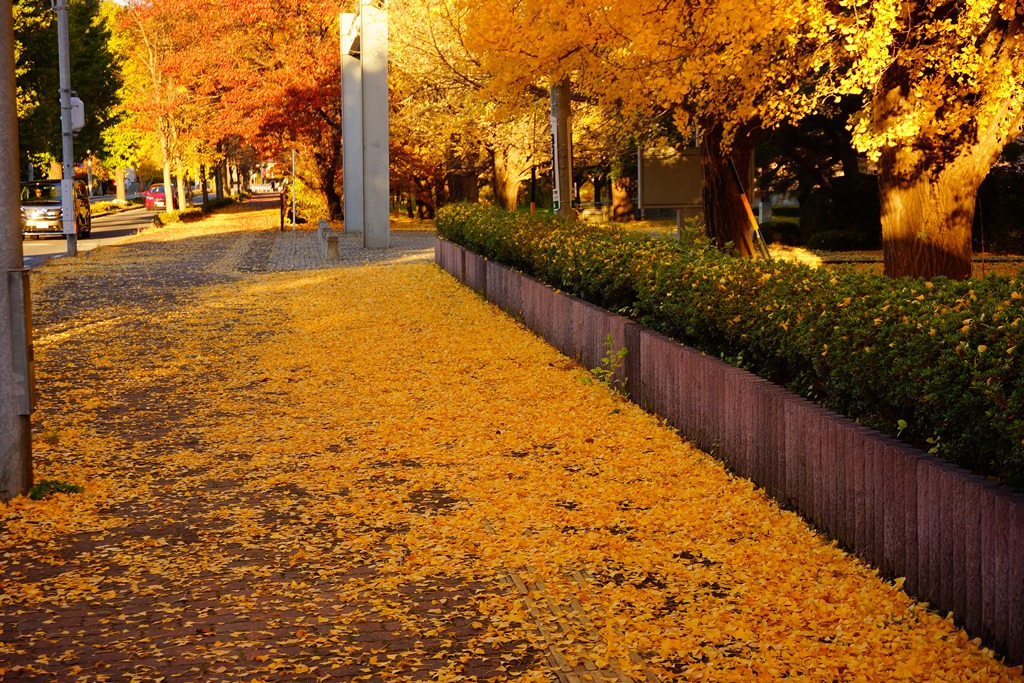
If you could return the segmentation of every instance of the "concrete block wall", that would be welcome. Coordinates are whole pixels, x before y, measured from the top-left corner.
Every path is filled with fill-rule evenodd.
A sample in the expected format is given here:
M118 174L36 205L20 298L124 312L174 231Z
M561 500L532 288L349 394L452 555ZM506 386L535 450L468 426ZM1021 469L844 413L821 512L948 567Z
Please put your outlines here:
M629 398L648 411L661 416L702 449L711 451L739 475L748 478L889 578L905 577L906 592L953 616L973 636L979 636L1012 664L1024 663L1024 497L831 412L777 386L499 264L438 238L435 250L437 264L586 368L598 367L607 351L606 338L611 335L613 349L628 349L619 377Z

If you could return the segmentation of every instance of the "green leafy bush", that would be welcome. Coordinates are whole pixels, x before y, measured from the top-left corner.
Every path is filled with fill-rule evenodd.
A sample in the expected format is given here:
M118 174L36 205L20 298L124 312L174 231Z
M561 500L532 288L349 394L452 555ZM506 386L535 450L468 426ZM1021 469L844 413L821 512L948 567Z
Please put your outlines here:
M57 480L44 480L31 487L28 494L29 498L33 500L40 500L58 493L80 493L84 492L84 487Z
M865 249L869 246L862 233L850 230L830 230L813 234L807 242L808 249L831 251L845 251Z
M1024 280L991 277L980 281L893 279L848 272L838 274L788 262L735 259L703 244L685 245L601 225L570 222L552 217L508 213L492 207L451 204L438 213L436 223L440 236L611 310L628 314L647 326L760 375L835 410L980 473L996 475L1017 486L1024 485L1024 387L1020 346L1024 330Z
M218 199L209 199L204 203L200 207L203 213L209 213L213 211L236 203L235 199L231 197L225 197Z
M184 209L176 210L169 213L160 213L155 216L153 221L157 226L161 226L173 223L185 223L200 220L203 218L205 212L202 207L192 207Z

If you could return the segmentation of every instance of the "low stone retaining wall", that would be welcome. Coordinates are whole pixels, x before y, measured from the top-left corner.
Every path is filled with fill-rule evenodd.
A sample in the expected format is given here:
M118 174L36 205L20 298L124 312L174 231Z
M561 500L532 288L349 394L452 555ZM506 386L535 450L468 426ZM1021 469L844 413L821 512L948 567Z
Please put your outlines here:
M523 323L585 368L599 367L609 333L615 349L627 348L620 379L630 399L648 411L661 416L702 449L712 451L736 473L751 480L891 579L905 576L905 590L945 614L952 611L956 622L1015 664L1024 662L1024 497L820 407L769 382L667 338L438 237L434 260L445 270Z

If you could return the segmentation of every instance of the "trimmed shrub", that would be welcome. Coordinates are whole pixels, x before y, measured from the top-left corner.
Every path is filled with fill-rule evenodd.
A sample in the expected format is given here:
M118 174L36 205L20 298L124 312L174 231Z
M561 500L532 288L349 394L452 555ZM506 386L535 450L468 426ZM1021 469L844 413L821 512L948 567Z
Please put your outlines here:
M202 207L192 207L184 209L177 210L167 213L159 213L154 217L153 221L155 225L160 226L181 222L183 223L196 221L202 219L205 213Z
M773 219L759 226L761 233L767 241L779 243L791 246L798 246L801 242L799 223L790 221Z
M438 234L488 258L509 265L593 303L627 315L682 342L744 368L841 413L982 474L995 475L1017 486L1024 486L1024 388L1020 345L1024 332L1024 280L992 277L979 281L893 279L851 272L835 273L794 263L733 258L703 244L685 245L605 226L459 204L446 206L436 216Z
M782 205L778 206L772 206L772 212L773 216L799 219L800 215L800 206L795 206Z
M847 251L858 250L867 248L863 234L852 230L832 230L817 233L811 236L807 243L809 249L832 251Z
M848 176L842 176L831 179L831 188L816 188L800 206L800 224L804 242L810 246L811 236L826 231L851 231L861 235L861 248L877 249L881 244L881 210L880 197L876 177L867 173Z

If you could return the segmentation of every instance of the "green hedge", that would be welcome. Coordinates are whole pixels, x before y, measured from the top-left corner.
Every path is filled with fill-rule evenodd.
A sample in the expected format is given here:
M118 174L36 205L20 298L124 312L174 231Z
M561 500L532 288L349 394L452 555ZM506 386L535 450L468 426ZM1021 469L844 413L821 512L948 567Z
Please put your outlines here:
M201 219L205 213L202 208L198 207L189 208L177 210L167 213L159 213L154 217L153 222L155 225L160 226L176 223L192 222Z
M455 204L437 213L438 234L475 252L538 277L552 285L614 311L627 314L647 326L765 377L821 404L977 472L998 477L1018 487L1024 485L1024 387L1020 344L1024 327L1024 280L991 277L978 281L891 279L849 271L837 273L786 262L735 259L705 245L689 246L603 226L507 212L491 207Z
M207 214L236 202L234 198L227 197L219 199L212 199L201 205L173 211L168 213L158 213L153 220L154 225L159 226L182 222L183 223L197 221L202 219Z
M205 213L209 213L217 209L236 203L236 199L232 197L225 197L218 199L211 198L199 207Z

